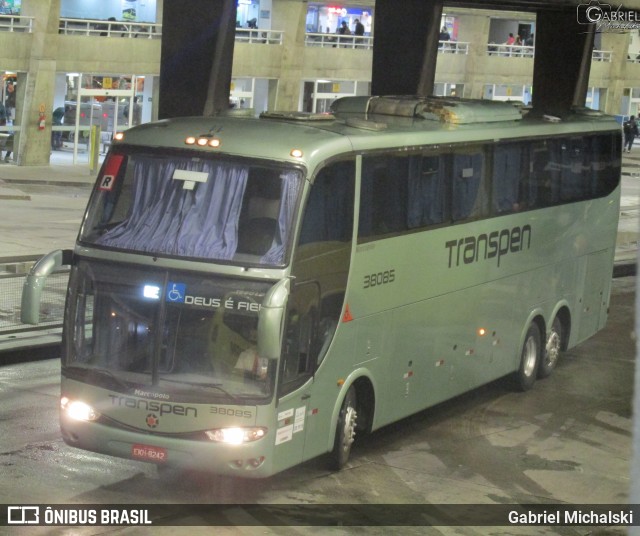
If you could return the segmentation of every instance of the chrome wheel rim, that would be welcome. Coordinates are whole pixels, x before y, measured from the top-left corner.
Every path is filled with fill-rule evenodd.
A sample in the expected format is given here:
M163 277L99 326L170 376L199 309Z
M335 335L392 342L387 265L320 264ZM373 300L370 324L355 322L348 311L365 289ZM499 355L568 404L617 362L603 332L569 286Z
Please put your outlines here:
M342 444L342 448L343 452L348 452L350 449L353 442L354 442L355 436L356 411L354 407L348 406L345 411Z
M526 377L529 377L533 375L535 369L537 358L537 347L535 339L532 335L527 340L523 352L523 372Z
M561 343L560 334L556 330L552 330L548 338L546 346L546 357L545 359L547 367L554 367L558 360L560 354L561 348Z

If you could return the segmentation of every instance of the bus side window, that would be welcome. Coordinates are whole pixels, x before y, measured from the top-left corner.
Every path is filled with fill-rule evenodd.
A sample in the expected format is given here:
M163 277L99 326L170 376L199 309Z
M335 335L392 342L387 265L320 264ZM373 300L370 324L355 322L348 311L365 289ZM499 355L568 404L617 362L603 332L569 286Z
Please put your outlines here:
M552 145L553 141L545 141L533 145L531 151L531 155L529 181L529 196L531 209L540 208L554 204L553 184L555 181L555 177L559 172L555 159Z
M299 237L292 265L292 289L288 302L279 393L283 395L294 390L305 382L320 364L336 330L342 309L350 265L354 211L355 165L354 160L331 163L320 171L311 185L302 220Z
M452 217L454 221L485 216L487 215L488 201L485 191L484 176L484 154L479 151L472 153L454 153L452 168Z
M575 201L589 198L591 193L589 181L584 181L584 172L591 167L589 163L590 158L586 150L586 140L579 137L562 140L560 147L560 166L561 170L558 194L560 202Z
M602 134L592 137L589 141L592 158L591 181L591 189L592 197L596 197L605 196L611 193L618 185L620 178L620 168L621 138L610 134Z
M388 155L389 156L364 156L363 161L359 227L359 238L372 238L379 237L392 233L407 231L407 196L409 165L409 158L405 156L401 157Z
M493 155L492 178L492 208L495 214L505 214L522 211L530 207L530 190L528 152L528 148L525 144L516 143L495 146Z
M411 229L444 223L449 217L446 201L446 190L444 166L444 158L440 155L420 155L410 157L408 184L407 215L407 227Z

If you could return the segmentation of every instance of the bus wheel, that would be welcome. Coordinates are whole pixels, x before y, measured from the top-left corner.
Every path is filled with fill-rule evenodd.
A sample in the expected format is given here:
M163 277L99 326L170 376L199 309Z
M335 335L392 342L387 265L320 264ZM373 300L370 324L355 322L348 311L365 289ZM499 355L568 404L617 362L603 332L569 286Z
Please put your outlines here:
M532 323L526 335L521 354L520 367L516 374L516 385L519 390L525 391L531 388L535 382L539 366L541 351L541 340L540 329L536 323Z
M356 424L356 393L355 389L352 385L347 392L341 408L338 420L334 447L331 453L331 465L333 469L338 470L342 469L348 461L355 436Z
M546 342L544 354L539 367L538 374L539 378L545 378L549 376L556 367L559 359L562 346L562 324L559 318L557 316L554 320Z

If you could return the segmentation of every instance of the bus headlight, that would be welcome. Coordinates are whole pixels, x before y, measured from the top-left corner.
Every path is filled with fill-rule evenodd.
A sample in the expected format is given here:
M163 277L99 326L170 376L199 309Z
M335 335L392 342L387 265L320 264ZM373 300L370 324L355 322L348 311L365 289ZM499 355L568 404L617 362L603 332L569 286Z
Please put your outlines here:
M224 428L211 430L205 432L208 438L213 441L237 445L256 441L263 438L267 433L267 429L262 427L239 427L235 428Z
M74 420L85 421L94 421L100 416L90 405L78 400L71 400L66 397L61 397L61 409L68 417Z

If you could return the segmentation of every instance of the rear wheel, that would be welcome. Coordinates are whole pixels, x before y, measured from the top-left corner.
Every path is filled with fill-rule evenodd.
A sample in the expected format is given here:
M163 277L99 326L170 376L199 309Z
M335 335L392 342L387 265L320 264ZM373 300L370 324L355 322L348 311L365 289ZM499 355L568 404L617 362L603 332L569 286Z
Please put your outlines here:
M532 323L527 332L524 342L521 354L520 366L515 376L516 386L519 390L524 391L529 390L534 384L537 377L541 353L541 339L540 330L536 323Z
M334 445L331 455L331 465L333 469L338 470L342 469L346 464L349 458L353 442L355 438L356 422L357 415L356 412L356 393L355 389L352 385L347 392L341 408L338 420Z
M561 353L563 341L563 331L562 324L559 318L557 316L553 322L545 345L544 354L539 367L538 374L540 378L548 377L556 367Z

